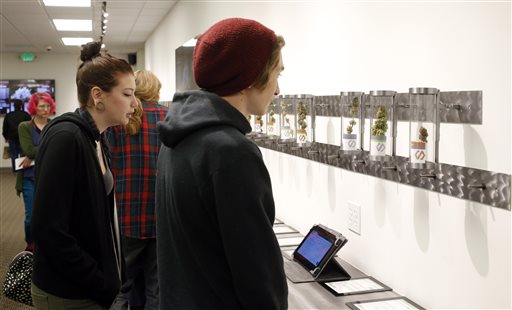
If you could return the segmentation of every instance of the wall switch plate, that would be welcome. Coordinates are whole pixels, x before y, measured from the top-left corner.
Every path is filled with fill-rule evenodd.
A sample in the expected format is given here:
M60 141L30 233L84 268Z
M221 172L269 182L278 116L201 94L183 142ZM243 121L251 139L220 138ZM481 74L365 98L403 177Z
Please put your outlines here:
M359 235L361 235L361 206L353 202L348 201L350 202L346 203L348 204L348 217L347 219L348 229L355 233Z

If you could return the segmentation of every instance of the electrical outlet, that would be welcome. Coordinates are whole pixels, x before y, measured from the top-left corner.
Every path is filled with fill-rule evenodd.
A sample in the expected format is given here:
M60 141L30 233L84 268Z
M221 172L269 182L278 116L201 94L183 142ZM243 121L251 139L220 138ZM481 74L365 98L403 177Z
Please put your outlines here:
M346 204L348 204L348 217L347 219L348 229L355 233L359 235L361 235L361 206L350 201Z

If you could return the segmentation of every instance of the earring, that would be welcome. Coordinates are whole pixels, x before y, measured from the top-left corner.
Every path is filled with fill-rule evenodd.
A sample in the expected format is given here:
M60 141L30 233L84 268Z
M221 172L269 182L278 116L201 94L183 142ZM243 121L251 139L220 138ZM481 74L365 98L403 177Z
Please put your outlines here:
M101 101L99 102L95 105L96 110L100 111L100 112L105 110L105 106L104 105Z

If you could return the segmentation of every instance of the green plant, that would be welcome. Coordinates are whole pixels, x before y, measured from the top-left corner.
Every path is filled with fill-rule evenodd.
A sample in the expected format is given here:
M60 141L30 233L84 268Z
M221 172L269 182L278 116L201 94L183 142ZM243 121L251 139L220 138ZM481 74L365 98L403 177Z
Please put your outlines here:
M297 107L298 111L298 118L297 122L300 130L304 130L307 128L307 124L306 119L307 111L305 106L303 102L299 102Z
M348 125L346 129L347 133L347 134L351 134L353 131L353 126L356 125L356 121L352 119L352 120L349 121L349 127Z
M270 124L274 124L275 122L275 112L272 110L270 110L269 113L269 118L268 123Z
M347 133L350 134L353 132L353 128L357 123L355 120L355 116L356 116L359 110L359 99L358 97L354 97L354 98L351 105L350 114L352 117L352 118L349 122L349 124L346 129Z
M422 126L419 130L419 140L425 143L429 142L427 141L428 133L427 129L423 127Z
M259 124L262 128L263 124L262 116L258 115L256 117L255 123L256 121L256 124Z
M376 119L371 129L371 135L374 136L385 136L386 133L388 128L387 119L387 113L384 106L379 106L379 107L376 114Z
M289 121L289 119L286 112L287 112L287 104L283 101L281 101L280 105L282 117L284 122L284 126L290 126Z
M275 123L275 117L276 101L272 100L270 104L268 110L268 122L271 124Z

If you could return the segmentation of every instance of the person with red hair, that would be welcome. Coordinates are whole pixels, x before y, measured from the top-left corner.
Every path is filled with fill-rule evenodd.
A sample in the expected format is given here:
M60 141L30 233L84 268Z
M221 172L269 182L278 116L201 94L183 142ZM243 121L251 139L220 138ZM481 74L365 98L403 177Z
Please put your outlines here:
M43 105L47 105L46 111L47 110L48 111L47 115L54 115L56 110L56 106L54 101L50 94L42 92L38 92L33 94L32 95L29 102L29 103L27 107L28 111L31 116L36 116L40 108L41 100L44 101Z
M42 131L49 121L49 116L55 114L56 106L52 97L47 93L38 93L33 93L30 99L28 107L29 114L32 116L32 120L21 122L18 127L18 131L22 153L23 160L17 169L22 169L18 171L16 183L16 188L18 195L22 192L25 208L25 218L24 223L25 231L26 251L33 251L33 244L30 229L30 225L35 185L34 160L37 154L40 137Z

